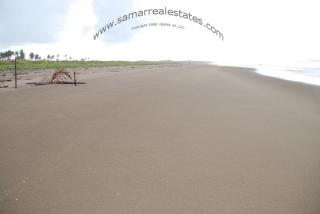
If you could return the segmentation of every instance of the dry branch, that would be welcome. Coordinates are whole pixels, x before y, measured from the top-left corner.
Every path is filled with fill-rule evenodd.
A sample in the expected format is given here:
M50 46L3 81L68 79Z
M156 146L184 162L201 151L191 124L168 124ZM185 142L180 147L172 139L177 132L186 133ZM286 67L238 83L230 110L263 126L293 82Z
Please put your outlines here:
M54 72L49 80L47 79L46 81L45 79L39 82L26 83L29 85L35 85L35 86L51 84L74 84L74 81L72 81L73 79L69 72L63 70L65 69L61 68L62 69L58 69ZM77 82L77 84L85 84L85 82Z
M69 80L72 80L72 78L69 72L63 70L65 69L62 68L57 70L53 73L51 80L51 83L62 83Z

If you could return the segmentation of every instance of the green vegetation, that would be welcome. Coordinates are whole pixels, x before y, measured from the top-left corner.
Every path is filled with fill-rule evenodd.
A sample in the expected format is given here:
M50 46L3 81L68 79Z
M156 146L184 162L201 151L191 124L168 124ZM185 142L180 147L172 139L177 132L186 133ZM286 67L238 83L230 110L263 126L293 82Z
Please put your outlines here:
M64 55L64 59L60 59L60 54L52 55L48 54L46 58L41 58L40 55L33 52L29 52L29 60L26 59L26 55L24 50L16 51L8 50L0 53L0 71L9 70L14 70L15 60L16 57L17 61L17 69L50 69L69 68L73 68L82 67L86 68L91 67L96 67L119 66L130 66L149 65L153 65L160 64L169 63L169 61L134 61L136 62L128 61L97 61L89 60L89 58L84 58L80 60L72 60L71 56Z
M137 61L133 62L129 61L51 61L43 60L35 61L18 59L17 62L17 68L20 69L51 69L64 68L91 67L96 67L119 66L129 66L150 65L154 65L167 63L169 62L163 61ZM0 71L6 70L10 70L14 69L14 60L2 60L4 61L0 61Z

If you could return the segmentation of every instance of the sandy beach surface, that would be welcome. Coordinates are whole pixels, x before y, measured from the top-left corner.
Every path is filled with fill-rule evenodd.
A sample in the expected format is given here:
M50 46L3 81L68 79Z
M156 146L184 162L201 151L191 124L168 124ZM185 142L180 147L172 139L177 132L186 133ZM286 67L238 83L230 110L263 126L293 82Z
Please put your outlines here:
M78 77L87 84L78 86L64 85L27 86L16 89L0 89L0 214L6 214L133 214L170 213L193 214L197 213L240 214L320 214L320 87L296 83L260 76L243 68L211 66L202 64L178 64L172 65L115 68L111 69L93 68Z

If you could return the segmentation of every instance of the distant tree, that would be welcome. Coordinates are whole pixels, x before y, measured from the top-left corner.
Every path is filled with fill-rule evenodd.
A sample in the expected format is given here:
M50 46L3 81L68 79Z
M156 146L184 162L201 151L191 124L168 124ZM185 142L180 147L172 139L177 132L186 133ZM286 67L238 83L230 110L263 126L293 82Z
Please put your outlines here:
M69 57L70 62L72 59L72 57Z
M19 53L19 59L25 59L25 54L22 48Z
M10 50L9 50L5 53L7 53L6 56L7 54L7 58L9 61L14 54L14 52Z
M56 57L56 61L59 61L59 54L57 54Z
M53 55L51 55L51 60L54 60L55 56Z
M32 51L29 55L29 57L32 61L34 59L35 55Z
M9 50L7 51L6 51L2 53L1 54L1 59L5 60L4 59L10 60L11 58L14 54L14 52L10 50Z
M17 59L19 59L20 56L18 51L15 51L14 54Z
M3 60L6 58L6 52L0 52L0 59Z
M67 61L67 54L65 54L64 57L65 57L65 61Z
M39 58L40 58L38 54L35 54L34 58L36 59L34 60L39 60Z

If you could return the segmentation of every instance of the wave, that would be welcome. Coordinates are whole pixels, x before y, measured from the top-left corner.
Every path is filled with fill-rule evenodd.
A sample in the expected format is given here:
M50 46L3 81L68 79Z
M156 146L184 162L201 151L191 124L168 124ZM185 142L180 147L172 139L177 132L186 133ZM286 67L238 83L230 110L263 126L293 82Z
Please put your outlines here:
M256 68L255 72L262 75L291 81L304 83L314 85L320 86L320 60L303 60L299 61L276 63L260 64L251 64L229 63L222 63L223 65L227 65L245 67ZM215 62L211 64L216 64Z

